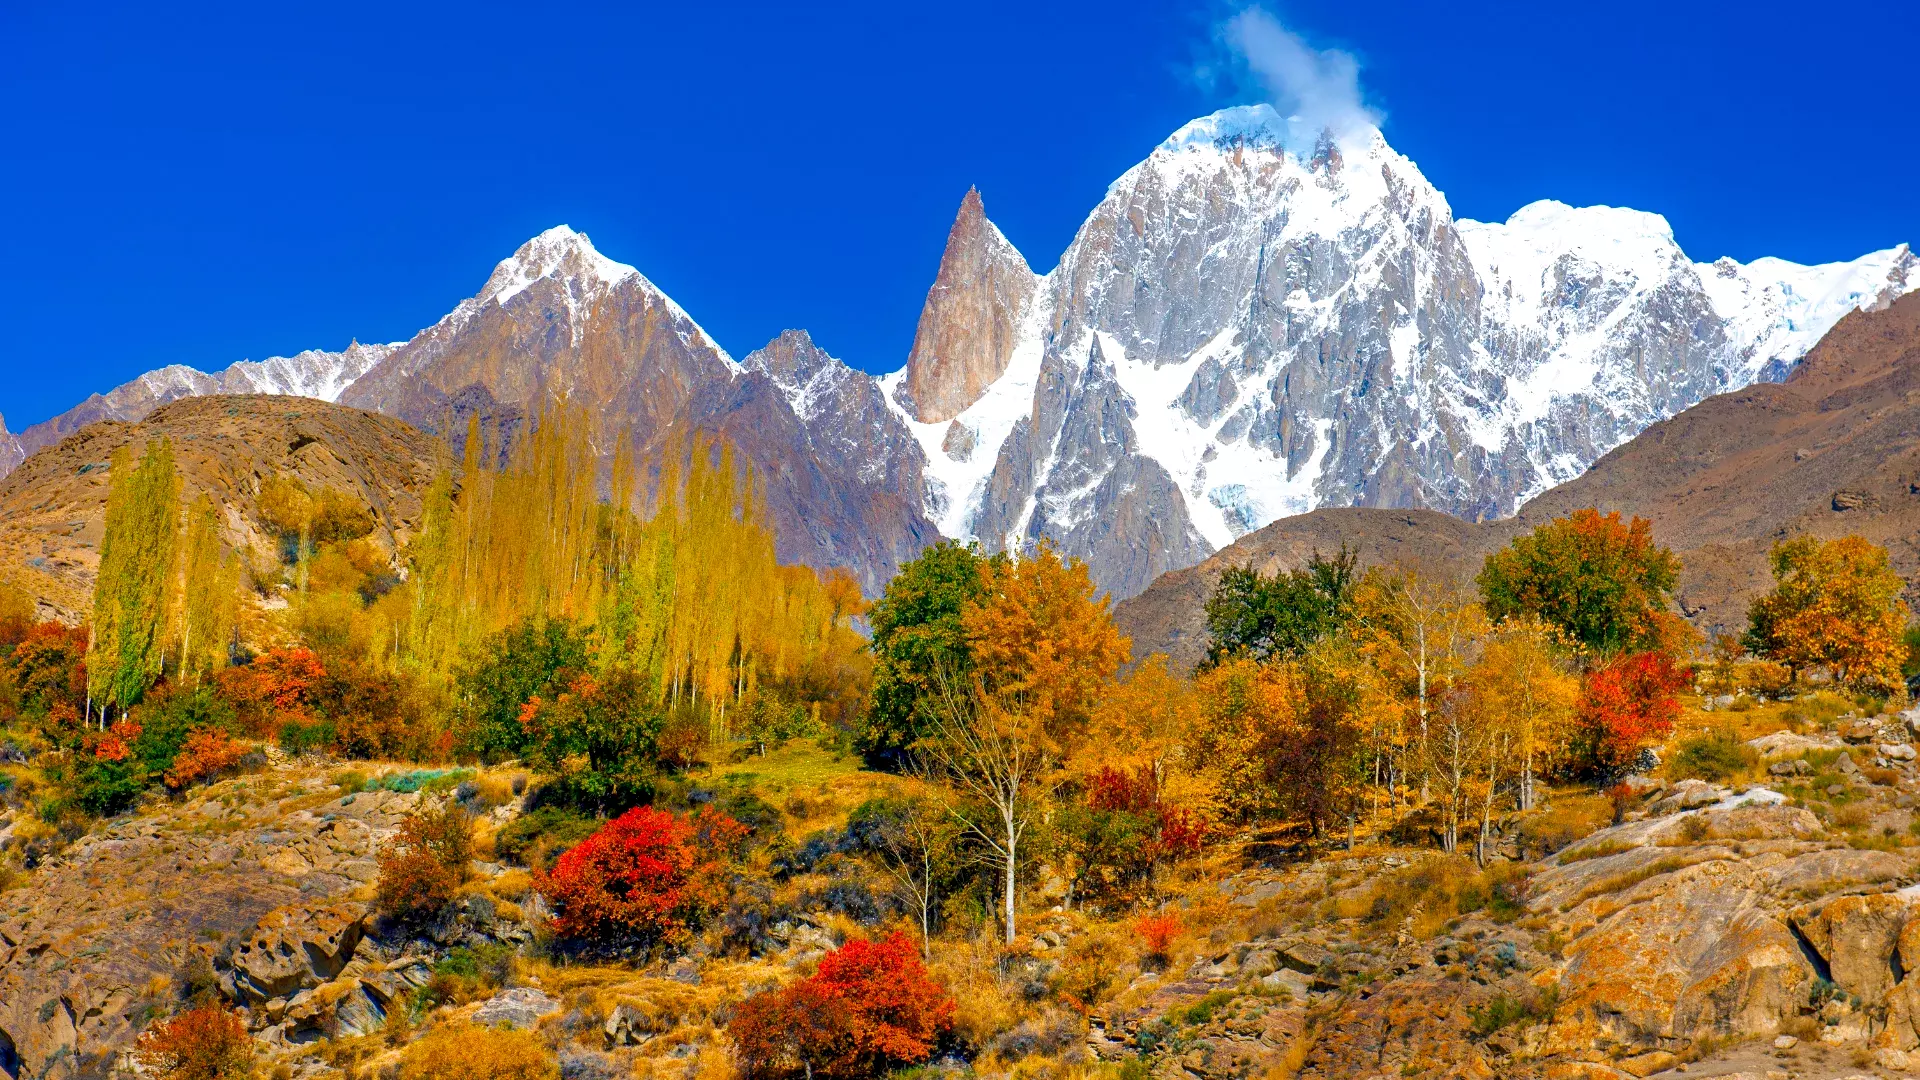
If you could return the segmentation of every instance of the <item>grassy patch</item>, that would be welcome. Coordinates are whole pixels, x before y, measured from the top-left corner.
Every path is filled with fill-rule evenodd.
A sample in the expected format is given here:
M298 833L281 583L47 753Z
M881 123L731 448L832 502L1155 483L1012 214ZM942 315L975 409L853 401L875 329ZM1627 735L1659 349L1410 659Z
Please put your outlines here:
M1759 754L1744 744L1737 733L1730 728L1718 728L1688 737L1680 742L1667 766L1667 775L1671 780L1696 779L1717 783L1750 773L1759 765Z
M1611 838L1597 842L1579 845L1560 851L1559 862L1563 865L1604 857L1632 850L1641 845L1627 841Z
M1666 856L1647 864L1611 875L1591 884L1580 892L1568 906L1572 906L1590 898L1623 891L1654 877L1677 871L1701 862L1715 861L1725 856L1717 854L1697 858L1681 855Z
M1537 990L1530 994L1516 996L1505 993L1498 994L1484 1006L1467 1008L1475 1032L1484 1037L1515 1024L1536 1022L1550 1018L1557 1004L1558 984L1550 984L1545 990Z

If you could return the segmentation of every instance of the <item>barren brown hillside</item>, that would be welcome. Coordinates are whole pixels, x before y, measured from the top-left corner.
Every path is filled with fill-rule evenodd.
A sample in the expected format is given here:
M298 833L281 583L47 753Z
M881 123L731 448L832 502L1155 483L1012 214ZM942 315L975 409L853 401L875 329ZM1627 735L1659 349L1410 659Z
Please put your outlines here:
M1769 582L1765 553L1776 539L1804 533L1827 537L1857 533L1889 548L1895 567L1912 583L1920 579L1920 293L1876 311L1845 316L1783 384L1761 384L1706 400L1655 426L1600 459L1584 476L1530 500L1515 518L1475 525L1430 511L1324 510L1272 523L1188 570L1165 575L1115 611L1138 656L1164 651L1181 664L1194 664L1205 651L1203 601L1223 566L1249 564L1267 570L1300 565L1313 550L1332 551L1344 540L1359 547L1363 564L1397 559L1444 566L1470 578L1486 554L1526 528L1587 505L1650 518L1658 538L1681 554L1685 565L1677 594L1683 612L1704 631L1715 632L1743 627L1747 605Z
M277 558L276 544L259 524L255 501L262 479L278 474L296 477L312 487L330 487L359 498L373 511L379 539L390 551L418 525L422 493L446 460L442 444L399 420L312 399L247 395L183 399L162 407L137 424L101 421L35 454L0 483L0 574L35 596L43 612L72 622L88 610L101 538L111 456L118 447L165 436L173 442L187 500L209 491L225 511L227 541L259 561Z

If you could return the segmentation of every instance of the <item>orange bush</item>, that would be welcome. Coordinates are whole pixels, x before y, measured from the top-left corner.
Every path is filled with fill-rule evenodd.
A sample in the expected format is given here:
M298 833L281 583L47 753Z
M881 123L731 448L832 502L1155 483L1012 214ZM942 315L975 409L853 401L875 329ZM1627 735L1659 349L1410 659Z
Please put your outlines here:
M692 922L721 899L721 862L746 836L746 828L726 815L705 807L690 820L652 807L635 807L608 823L557 860L551 872L537 874L537 887L560 911L551 922L556 933L567 937L592 938L623 934L670 941L683 937Z
M916 946L898 931L879 941L851 941L824 957L816 974L781 990L759 993L742 1004L729 1027L749 1076L867 1077L880 1075L895 1067L927 1060L940 1038L951 1029L955 1005L944 989L927 974Z
M1183 928L1178 916L1170 913L1147 914L1136 921L1134 929L1141 939L1150 957L1165 958L1173 940L1181 933Z
M1656 651L1622 656L1588 674L1577 714L1578 734L1575 745L1581 767L1606 771L1627 767L1646 743L1664 738L1671 730L1680 710L1677 694L1690 684L1690 673L1670 656Z
M310 695L326 674L317 656L307 648L273 649L247 664L224 669L216 676L221 695L234 705L240 717L255 735L271 734L284 718L301 719L310 715Z
M253 1044L240 1018L222 1005L208 1003L175 1016L148 1029L137 1041L136 1056L143 1068L166 1080L226 1080L248 1076L252 1068Z
M401 919L429 918L443 910L466 879L471 857L472 817L452 799L438 807L420 809L406 815L395 838L379 855L380 874L377 886L377 904L382 913Z
M246 755L246 747L232 739L224 730L208 727L192 731L163 778L167 786L177 791L199 781L207 779L232 766Z

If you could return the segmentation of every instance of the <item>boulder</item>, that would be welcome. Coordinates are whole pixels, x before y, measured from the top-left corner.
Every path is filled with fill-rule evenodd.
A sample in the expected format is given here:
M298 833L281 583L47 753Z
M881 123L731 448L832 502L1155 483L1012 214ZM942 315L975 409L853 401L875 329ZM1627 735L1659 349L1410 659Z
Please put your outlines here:
M378 1030L385 1024L385 1011L366 991L357 979L342 978L302 991L287 1003L282 1014L285 1033L297 1042L300 1035L315 1036L323 1034L337 1038L359 1037Z
M1792 923L1828 967L1833 984L1874 1006L1880 1005L1895 985L1895 951L1912 909L1907 899L1889 893L1860 896L1847 896L1797 909L1790 916Z
M1824 736L1812 737L1783 731L1749 740L1747 745L1766 757L1786 757L1802 755L1810 751L1839 748L1842 744L1839 740Z
M608 1047L613 1047L645 1044L658 1033L659 1026L654 1019L633 1004L619 1003L609 1014L603 1029Z
M293 904L270 911L238 945L231 956L235 988L247 999L257 1002L286 995L333 980L349 962L362 935L367 912L364 903L346 902L330 904Z
M1739 1038L1777 1033L1783 1018L1794 1015L1815 975L1789 929L1765 910L1763 883L1755 872L1740 862L1717 860L1696 864L1668 874L1657 888L1642 887L1611 900L1624 903L1569 945L1560 985L1562 1005L1544 1051L1575 1056L1615 1047L1660 1048L1666 1040L1688 1040L1708 1035Z
M561 1004L537 989L529 987L516 987L502 991L481 1005L471 1017L475 1023L487 1026L503 1024L520 1029L532 1028L543 1017L561 1011Z
M1649 813L1656 816L1713 805L1728 797L1731 793L1727 789L1689 778L1676 784L1650 806Z
M1286 946L1279 952L1279 959L1286 967L1300 973L1312 975L1331 963L1333 956L1327 949L1310 942L1297 942Z
M1879 734L1879 724L1869 719L1844 720L1839 726L1839 735L1846 742L1857 745L1872 742Z
M1920 754L1913 745L1904 743L1880 744L1878 749L1882 757L1892 761L1910 762L1915 760Z

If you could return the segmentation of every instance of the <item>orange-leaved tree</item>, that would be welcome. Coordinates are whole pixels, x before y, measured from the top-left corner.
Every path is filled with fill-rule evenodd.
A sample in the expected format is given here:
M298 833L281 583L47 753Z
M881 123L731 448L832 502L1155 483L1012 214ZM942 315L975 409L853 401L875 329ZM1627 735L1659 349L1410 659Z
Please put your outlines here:
M580 939L637 938L648 942L680 940L707 911L724 899L724 859L738 853L748 834L746 826L707 806L689 819L646 805L616 817L558 859L550 872L536 873L537 888L558 908L551 927L561 936Z
M239 1016L218 1003L207 1003L155 1024L140 1036L134 1055L146 1073L169 1080L236 1080L251 1074L254 1044Z
M929 976L911 939L897 931L878 941L853 940L823 957L815 974L785 988L756 995L742 1004L729 1025L749 1077L867 1077L926 1060L952 1024L955 1004L943 987Z
M1653 541L1651 522L1637 517L1625 521L1617 511L1603 515L1588 507L1540 526L1488 557L1478 581L1487 615L1496 621L1519 615L1534 615L1553 623L1583 648L1600 657L1661 647L1673 632L1667 607L1681 565L1677 557Z
M1818 666L1830 668L1838 682L1885 690L1899 686L1906 649L1901 636L1909 614L1901 595L1905 582L1890 566L1887 550L1856 535L1825 542L1805 536L1776 543L1769 556L1776 587L1751 605L1746 645L1759 655L1787 665L1797 678L1802 668Z

